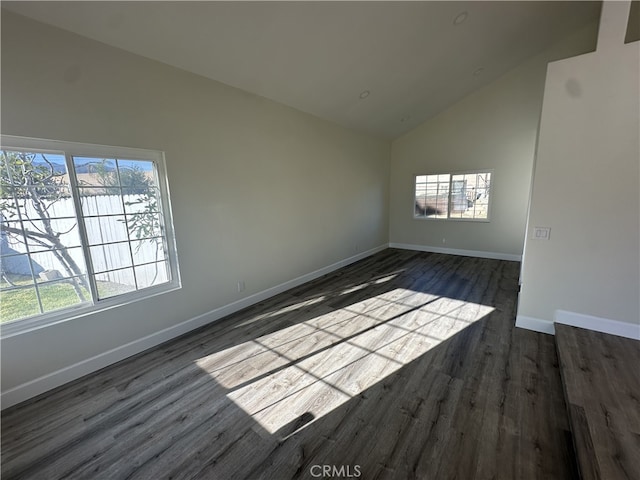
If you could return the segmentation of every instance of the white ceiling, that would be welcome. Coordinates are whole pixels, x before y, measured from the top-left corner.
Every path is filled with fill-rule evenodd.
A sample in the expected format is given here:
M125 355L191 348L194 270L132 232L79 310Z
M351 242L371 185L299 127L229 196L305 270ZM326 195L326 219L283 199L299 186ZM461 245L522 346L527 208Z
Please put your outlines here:
M578 28L598 18L600 2L475 1L465 2L184 2L3 2L4 8L131 52L187 70L271 99L350 128L392 139L413 128L471 92L488 83ZM468 12L467 20L454 26L454 19L462 12ZM359 97L365 89L371 93L364 100Z

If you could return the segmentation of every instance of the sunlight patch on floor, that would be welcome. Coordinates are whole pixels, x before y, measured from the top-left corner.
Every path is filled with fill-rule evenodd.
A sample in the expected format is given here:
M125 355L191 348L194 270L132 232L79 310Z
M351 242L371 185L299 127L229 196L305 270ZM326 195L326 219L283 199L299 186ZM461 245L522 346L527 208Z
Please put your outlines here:
M353 303L344 308L324 313L320 306L317 315L312 318L199 359L197 364L228 390L227 396L272 434L289 435L292 427L301 416L318 419L398 370L493 311L494 307L403 289L394 289L377 296Z
M263 314L254 315L247 319L236 324L236 328L242 326L252 324L258 321L280 316L303 309L309 308L316 304L323 302L325 299L324 295L311 299L295 302L291 304Z

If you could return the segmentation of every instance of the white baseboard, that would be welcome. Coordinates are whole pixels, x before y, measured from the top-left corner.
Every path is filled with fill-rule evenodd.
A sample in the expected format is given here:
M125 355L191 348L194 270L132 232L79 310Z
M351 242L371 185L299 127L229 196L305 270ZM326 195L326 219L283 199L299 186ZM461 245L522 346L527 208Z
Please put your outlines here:
M516 315L516 327L552 335L555 335L554 323L551 321L520 315Z
M271 297L329 273L388 248L387 243L377 247L342 260L330 265L301 276L192 318L173 326L154 333L40 377L2 392L0 396L0 404L3 409L27 400L52 389L91 373L196 329Z
M390 243L388 247L394 248L429 252L465 256L514 261L520 262L522 258L522 255L511 254L496 252L491 252L471 250L455 249L429 246L427 245L418 245L399 243Z
M561 310L555 310L555 323L567 325L632 339L636 340L640 340L640 325L624 322L573 312Z

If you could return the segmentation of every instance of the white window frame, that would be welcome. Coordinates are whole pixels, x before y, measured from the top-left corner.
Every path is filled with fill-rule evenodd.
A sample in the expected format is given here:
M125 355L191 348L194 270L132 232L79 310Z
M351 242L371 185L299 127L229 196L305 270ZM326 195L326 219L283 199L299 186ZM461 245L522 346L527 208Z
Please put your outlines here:
M173 221L164 153L160 151L125 147L99 145L5 135L0 135L0 148L4 150L40 153L57 153L64 154L68 166L73 157L117 158L131 160L150 161L154 163L157 174L157 181L161 199L164 234L166 242L170 280L164 283L117 295L96 301L93 291L89 304L74 305L51 312L42 313L0 324L0 338L6 338L77 318L135 302L180 289L181 283ZM79 205L78 191L72 174L68 171L76 209L76 219L80 226L83 221ZM81 240L88 276L94 275L90 268L89 245L85 236L81 234Z
M462 222L485 223L489 223L491 218L493 200L494 196L493 190L493 186L495 182L495 173L493 169L480 169L476 170L472 170L449 172L421 173L412 175L413 181L412 216L413 219L419 221L453 221ZM492 176L490 181L492 186L487 207L487 218L469 218L451 217L451 194L452 190L453 176L457 175L478 174L483 174L488 173ZM415 213L416 186L416 179L420 176L433 176L435 175L449 175L448 209L446 218L441 218L433 216L417 216Z

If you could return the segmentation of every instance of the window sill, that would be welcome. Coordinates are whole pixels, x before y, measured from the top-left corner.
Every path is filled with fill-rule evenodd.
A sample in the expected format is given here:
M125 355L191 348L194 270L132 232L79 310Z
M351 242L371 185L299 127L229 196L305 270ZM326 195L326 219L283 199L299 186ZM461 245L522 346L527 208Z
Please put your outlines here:
M412 220L423 221L441 221L445 222L449 221L460 222L483 223L490 223L490 219L482 219L460 218L444 218L422 217L418 217L414 216Z
M118 307L131 304L136 302L181 289L181 284L178 282L174 282L147 288L126 294L119 295L111 298L103 300L98 304L94 305L86 303L60 310L8 322L0 324L0 339L4 339L13 337L83 317L89 315L95 314Z

